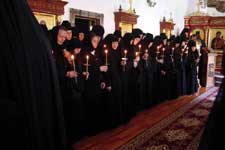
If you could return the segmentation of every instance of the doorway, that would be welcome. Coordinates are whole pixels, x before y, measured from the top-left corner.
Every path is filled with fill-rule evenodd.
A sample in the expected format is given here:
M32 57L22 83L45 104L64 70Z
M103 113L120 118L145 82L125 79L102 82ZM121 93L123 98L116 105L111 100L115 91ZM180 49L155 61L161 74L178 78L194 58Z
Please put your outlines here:
M82 29L84 31L90 31L91 30L93 26L97 24L97 20L96 19L86 18L76 17L75 20L75 25L78 29Z

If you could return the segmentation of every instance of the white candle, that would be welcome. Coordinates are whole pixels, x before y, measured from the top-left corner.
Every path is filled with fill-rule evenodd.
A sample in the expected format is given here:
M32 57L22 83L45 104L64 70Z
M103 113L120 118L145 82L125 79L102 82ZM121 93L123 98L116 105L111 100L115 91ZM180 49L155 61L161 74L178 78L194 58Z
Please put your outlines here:
M74 55L71 55L72 65L73 63L74 70L75 72L75 66L74 59Z
M105 64L107 67L108 63L108 50L107 49L105 50L106 60Z
M87 55L86 58L86 74L88 71L89 59L89 55Z
M74 60L75 59L74 55L71 55L71 58L73 66L74 72L76 72L76 68ZM75 81L77 84L77 78L75 76Z
M139 48L139 55L141 53L141 49L142 45L140 43Z
M124 50L124 55L125 53L124 57L126 60L127 56L127 50Z

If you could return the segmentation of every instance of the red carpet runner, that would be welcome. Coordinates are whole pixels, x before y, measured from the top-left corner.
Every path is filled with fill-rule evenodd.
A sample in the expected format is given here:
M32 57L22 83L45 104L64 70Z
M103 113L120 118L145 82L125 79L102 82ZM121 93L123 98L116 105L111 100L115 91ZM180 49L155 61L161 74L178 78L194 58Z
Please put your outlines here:
M214 101L218 91L217 87L211 89L205 93L201 95L186 105L182 107L172 114L151 128L146 130L124 145L117 150L197 150L199 141L202 133L210 111L213 106Z

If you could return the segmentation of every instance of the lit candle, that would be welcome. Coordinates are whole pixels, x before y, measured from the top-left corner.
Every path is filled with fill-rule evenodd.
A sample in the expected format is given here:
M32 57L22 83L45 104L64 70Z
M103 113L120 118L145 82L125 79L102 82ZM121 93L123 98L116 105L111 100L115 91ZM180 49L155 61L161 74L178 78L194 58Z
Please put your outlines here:
M127 55L127 50L124 50L124 57L126 61Z
M127 50L124 50L124 58L121 59L126 62L127 58ZM123 65L123 72L127 71L126 70L125 65Z
M139 48L139 55L141 53L141 49L142 45L140 43Z
M105 52L106 58L105 57L106 61L105 64L107 67L108 63L108 50L106 48Z
M86 73L88 73L89 60L89 55L87 55L86 58Z
M75 65L74 59L74 55L71 55L71 58L74 69L74 72L76 70Z
M74 72L76 72L76 68L74 60L75 59L73 54L72 56L71 54L71 58L73 66ZM77 84L77 78L75 76L75 81Z
M107 47L105 43L103 47L104 47L105 50Z
M135 53L136 57L138 57L139 53L137 52Z
M146 66L148 66L148 57L150 56L147 55L146 57L145 64L146 62ZM145 52L146 53L144 54L148 54L148 49L146 49Z
M148 49L147 50L146 48L145 53L148 54Z
M164 60L165 54L164 56L165 52L164 54L165 50L165 48L162 49L163 53L162 56Z

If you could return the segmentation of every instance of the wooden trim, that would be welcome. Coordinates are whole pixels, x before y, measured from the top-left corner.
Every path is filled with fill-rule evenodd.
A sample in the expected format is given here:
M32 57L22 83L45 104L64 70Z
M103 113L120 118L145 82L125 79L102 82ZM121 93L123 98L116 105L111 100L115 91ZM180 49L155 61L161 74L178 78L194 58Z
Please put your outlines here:
M63 15L64 13L64 7L68 2L56 0L28 0L28 3L31 8L33 12L45 13L57 15Z
M118 12L114 12L115 25L115 29L117 30L121 30L120 25L120 23L132 24L133 27L136 23L137 25L137 20L139 16L137 15L125 12L120 11Z

